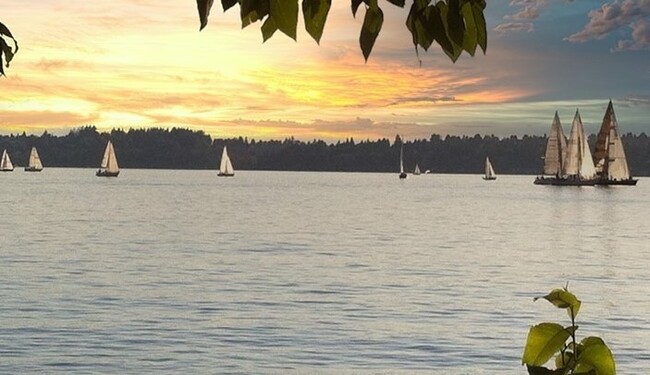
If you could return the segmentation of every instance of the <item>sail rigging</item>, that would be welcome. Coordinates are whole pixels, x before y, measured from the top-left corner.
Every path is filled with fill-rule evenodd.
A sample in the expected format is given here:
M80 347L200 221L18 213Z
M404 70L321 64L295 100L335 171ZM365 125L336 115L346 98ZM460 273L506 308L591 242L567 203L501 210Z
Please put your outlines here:
M28 165L25 170L30 171L39 171L43 169L43 166L39 155L37 151L36 147L32 147L31 150Z
M631 176L621 138L619 132L616 118L613 107L612 101L610 100L598 135L594 155L594 162L597 166L597 172L603 180L630 180Z
M576 179L591 180L596 177L596 172L582 122L578 110L576 110L567 146L566 161L563 171L564 176Z
M109 140L105 149L100 168L95 175L99 176L116 177L119 173L119 167L114 148L111 141Z
M488 156L487 158L486 156L485 165L485 172L484 179L487 180L495 180L496 178L496 174L491 163Z

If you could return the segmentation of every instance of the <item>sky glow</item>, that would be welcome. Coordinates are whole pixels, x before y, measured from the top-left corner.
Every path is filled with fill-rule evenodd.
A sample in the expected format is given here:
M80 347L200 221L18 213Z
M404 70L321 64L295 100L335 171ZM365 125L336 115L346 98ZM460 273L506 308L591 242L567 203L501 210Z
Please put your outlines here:
M82 2L70 0L41 0L27 5L23 0L4 0L0 20L10 28L22 47L4 78L0 79L0 133L66 133L72 128L92 124L105 131L112 128L179 127L202 129L215 137L242 136L259 139L294 137L299 139L392 138L398 132L406 138L427 138L432 134L494 134L499 136L547 133L556 109L564 123L569 124L576 107L580 109L587 132L597 132L609 98L613 99L622 132L648 133L650 122L650 0L596 1L536 0L488 1L488 53L472 57L464 54L455 65L437 48L420 53L421 67L404 24L405 11L384 2L385 23L368 63L364 63L357 41L364 14L352 18L349 2L335 0L319 47L299 24L298 43L279 33L263 45L258 23L241 30L236 8L224 14L216 1L208 27L199 33L194 1L168 0L122 0L107 2Z

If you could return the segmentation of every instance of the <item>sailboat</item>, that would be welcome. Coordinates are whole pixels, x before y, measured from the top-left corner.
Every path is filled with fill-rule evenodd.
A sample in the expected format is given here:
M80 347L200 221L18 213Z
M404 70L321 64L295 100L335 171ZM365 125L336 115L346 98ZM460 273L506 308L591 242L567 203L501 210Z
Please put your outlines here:
M227 148L224 144L224 146L222 154L218 176L226 177L230 177L234 176L234 170L230 159L227 152Z
M485 174L483 177L484 180L489 181L496 180L496 175L492 165L489 159L489 157L486 157L485 164Z
M632 178L626 158L621 138L618 130L618 126L613 107L612 101L610 100L598 135L594 155L594 162L599 179L595 184L602 185L636 185L638 180Z
M420 175L421 173L421 171L418 164L416 163L413 173L415 175Z
M38 153L36 147L32 147L28 163L28 166L24 168L24 171L29 172L39 172L43 170L43 166Z
M9 155L5 149L3 152L2 157L0 161L0 172L10 172L14 170L14 167L10 159Z
M407 174L404 172L403 161L403 144L401 144L400 147L400 171L399 178L401 179L405 179L407 178Z
M117 177L119 174L119 168L117 160L113 146L110 139L107 144L101 164L101 168L96 171L96 176L107 177Z
M552 124L547 143L544 159L544 167L543 176L537 177L534 182L534 184L543 185L550 185L561 177L565 162L565 158L567 146L567 139L564 133L559 117L558 113L556 110Z

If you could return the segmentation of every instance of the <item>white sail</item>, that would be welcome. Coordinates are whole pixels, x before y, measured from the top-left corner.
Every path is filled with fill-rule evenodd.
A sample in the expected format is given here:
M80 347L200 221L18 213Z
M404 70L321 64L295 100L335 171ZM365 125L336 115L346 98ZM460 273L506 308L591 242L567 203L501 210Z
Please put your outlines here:
M486 157L485 164L485 178L488 179L492 179L496 177L493 167L489 159L489 157Z
M11 171L15 168L14 167L9 156L9 155L6 150L3 150L2 158L0 162L0 170L5 171Z
M29 168L37 170L42 170L43 166L38 153L36 147L32 147L30 154L28 165Z
M221 159L220 166L220 174L225 175L234 175L234 169L232 165L231 161L228 155L226 146L224 146Z
M549 175L554 175L558 176L562 173L564 165L567 146L567 140L562 128L560 120L557 111L556 111L547 143L547 145L544 160L544 174Z
M598 166L597 171L601 176L611 180L629 180L631 176L621 138L620 137L616 118L611 100L610 99L598 136L594 156L594 160Z
M563 175L568 176L578 177L582 179L592 179L596 177L596 172L587 140L585 135L584 128L580 116L579 111L577 110L573 121L570 136L568 142L566 157L566 161Z
M109 173L115 173L119 171L119 167L113 146L111 142L112 141L108 141L104 154L101 165L102 169Z
M415 168L413 173L414 175L418 175L421 174L421 171L418 164L416 162Z

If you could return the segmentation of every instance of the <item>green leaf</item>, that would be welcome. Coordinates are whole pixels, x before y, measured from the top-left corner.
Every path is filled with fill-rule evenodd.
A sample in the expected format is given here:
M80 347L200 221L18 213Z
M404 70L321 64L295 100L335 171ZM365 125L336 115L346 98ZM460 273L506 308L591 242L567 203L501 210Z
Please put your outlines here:
M542 323L530 328L528 335L527 340L522 359L522 364L534 366L540 366L544 364L565 346L565 343L575 329L571 327L565 328L558 324L554 323Z
M445 2L439 1L436 5L440 13L440 17L444 28L446 37L441 37L439 40L436 36L436 41L440 44L444 51L447 55L453 62L457 61L457 60L462 52L462 48L457 44L449 37L449 31L448 18L449 8ZM445 42L449 41L449 43Z
M448 11L446 15L447 25L447 33L450 38L457 46L462 46L465 33L465 27L462 16L460 6L460 0L448 0Z
M298 18L298 13L299 9L298 4L298 0L271 0L270 5L270 15L273 17L278 29L285 34L295 40L297 38L296 34Z
M331 5L331 0L303 0L302 5L303 17L304 15L305 29L319 45Z
M486 53L487 45L487 27L485 18L483 13L483 9L477 3L472 3L472 10L475 23L476 27L477 37L477 42L483 51L484 55Z
M199 14L200 24L200 30L201 30L207 25L208 21L209 14L214 0L197 0L197 6Z
M224 13L226 11L238 3L238 1L236 0L223 0L221 1Z
M612 353L603 340L597 337L588 337L580 341L584 348L578 357L576 371L581 372L586 372L594 369L598 375L615 375L616 371L614 358Z
M270 39L277 29L277 27L273 18L273 17L269 16L265 21L262 26L261 29L263 37L263 42L265 42L269 39Z
M360 36L360 44L365 60L367 61L378 35L381 30L383 22L383 12L374 1L371 6L367 8Z
M251 24L260 20L269 15L270 9L270 5L269 0L240 0L240 16L242 24L242 28L244 28Z
M413 44L417 47L419 44L425 51L429 48L433 41L432 33L429 29L429 19L427 12L430 8L437 9L434 7L426 7L431 0L415 0L412 5L407 16L406 25L412 36Z
M465 24L465 31L463 41L463 49L468 52L472 56L474 56L477 44L477 28L471 3L465 3L461 8L461 12L463 16Z
M557 307L560 308L567 309L568 316L573 318L577 317L581 305L581 301L577 299L575 295L565 289L555 289L545 296L541 297L535 297L533 301L543 298L547 300Z
M561 375L565 374L566 369L562 369L562 368L554 370L549 369L545 367L531 366L527 366L527 370L529 374L530 375Z

